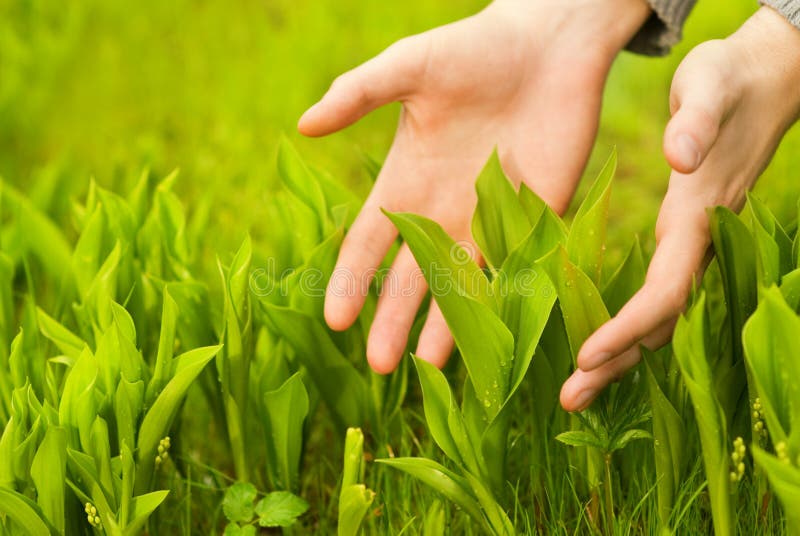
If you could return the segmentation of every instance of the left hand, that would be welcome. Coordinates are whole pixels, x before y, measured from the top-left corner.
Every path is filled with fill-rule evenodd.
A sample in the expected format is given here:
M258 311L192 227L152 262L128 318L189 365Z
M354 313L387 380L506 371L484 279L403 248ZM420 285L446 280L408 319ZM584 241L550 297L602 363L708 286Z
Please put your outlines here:
M768 164L784 134L800 117L800 31L772 9L764 6L728 39L707 42L695 48L682 62L673 79L670 102L672 116L664 135L664 153L673 170L656 225L656 249L648 270L645 284L618 313L585 341L577 357L578 368L561 388L561 404L569 412L587 408L604 387L616 380L639 361L639 345L657 349L669 340L678 317L683 310L694 280L700 278L708 257L710 237L706 208L722 205L738 211L743 205L748 191Z

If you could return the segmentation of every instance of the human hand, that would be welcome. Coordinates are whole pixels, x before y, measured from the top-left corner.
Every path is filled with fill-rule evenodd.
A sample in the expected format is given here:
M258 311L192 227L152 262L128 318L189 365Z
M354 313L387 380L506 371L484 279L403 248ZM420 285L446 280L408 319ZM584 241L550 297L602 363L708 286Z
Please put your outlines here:
M649 267L645 284L617 315L596 331L583 345L578 354L578 368L562 387L561 405L570 412L585 409L606 385L616 380L639 361L639 344L655 349L670 339L677 318L684 308L694 280L700 278L708 258L710 235L706 208L721 205L738 211L743 206L747 191L766 167L784 134L800 116L800 32L772 9L763 7L734 34L725 40L707 42L697 47L684 59L673 79L670 102L672 116L664 135L664 153L673 170L656 226L657 246Z
M469 226L476 204L475 179L495 146L505 171L517 185L523 181L559 213L568 207L596 135L603 85L613 59L650 14L645 0L587 0L567 3L550 0L496 0L478 15L399 41L372 60L337 78L325 96L302 116L297 127L305 136L323 136L344 128L376 108L399 100L403 105L396 136L373 190L346 236L326 295L325 318L331 329L344 330L355 321L364 303L372 276L398 234L381 210L414 212L436 220L456 241L472 245L471 251L477 256ZM391 373L401 359L414 318L427 290L411 251L403 244L392 265L392 284L383 287L368 340L367 355L371 367L379 373ZM441 367L452 352L453 341L441 312L433 301L418 342L417 355Z

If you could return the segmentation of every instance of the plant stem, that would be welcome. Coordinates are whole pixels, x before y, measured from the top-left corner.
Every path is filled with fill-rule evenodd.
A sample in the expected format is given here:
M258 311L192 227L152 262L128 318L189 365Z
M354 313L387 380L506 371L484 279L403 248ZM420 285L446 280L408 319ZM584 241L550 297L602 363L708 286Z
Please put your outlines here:
M612 456L611 453L604 453L605 469L605 476L604 481L605 494L606 526L607 534L613 534L614 518L613 497L611 471L611 460Z

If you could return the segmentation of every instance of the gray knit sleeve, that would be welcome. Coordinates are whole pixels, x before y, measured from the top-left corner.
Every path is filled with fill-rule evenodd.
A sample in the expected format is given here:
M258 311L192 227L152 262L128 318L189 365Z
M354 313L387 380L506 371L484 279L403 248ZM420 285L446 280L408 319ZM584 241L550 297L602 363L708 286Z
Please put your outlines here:
M683 24L697 0L647 0L653 11L651 16L627 46L628 50L642 54L659 56L667 54L673 45L681 40ZM797 10L797 5L800 0L769 0L773 2L793 4Z
M772 7L788 19L790 23L799 28L800 28L800 0L763 0L760 2L764 5Z

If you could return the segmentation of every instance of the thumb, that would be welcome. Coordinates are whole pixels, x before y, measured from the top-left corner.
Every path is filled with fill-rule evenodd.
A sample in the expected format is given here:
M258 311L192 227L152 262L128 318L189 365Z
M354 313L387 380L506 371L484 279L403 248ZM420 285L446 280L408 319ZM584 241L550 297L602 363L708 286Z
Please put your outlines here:
M670 98L672 117L666 128L663 143L663 150L669 164L675 171L685 174L693 173L700 167L716 141L721 127L728 117L735 103L732 90L726 82L726 77L718 66L707 62L691 61L691 55L679 69L673 81Z
M398 41L374 58L335 79L330 88L320 101L307 110L299 120L298 131L307 136L322 136L335 132L352 124L365 115L378 107L404 98L411 93L424 66L425 47L421 36L415 36Z

